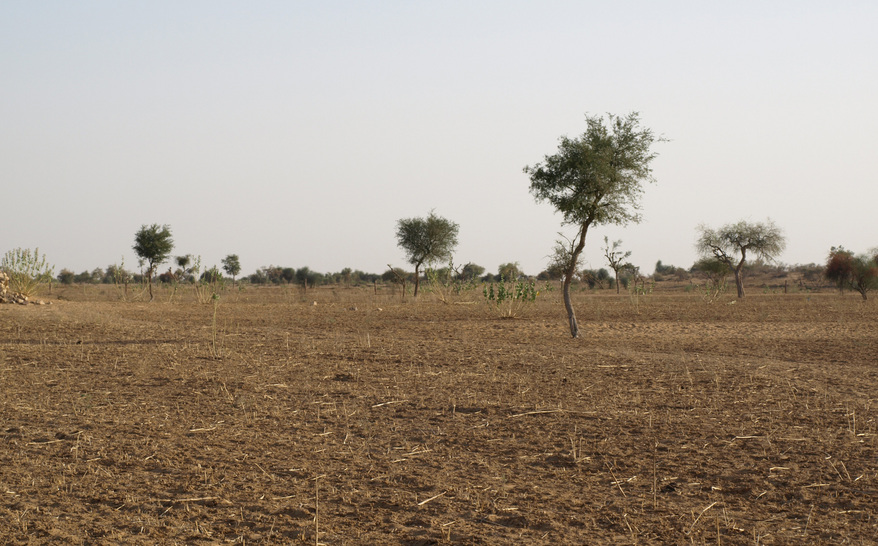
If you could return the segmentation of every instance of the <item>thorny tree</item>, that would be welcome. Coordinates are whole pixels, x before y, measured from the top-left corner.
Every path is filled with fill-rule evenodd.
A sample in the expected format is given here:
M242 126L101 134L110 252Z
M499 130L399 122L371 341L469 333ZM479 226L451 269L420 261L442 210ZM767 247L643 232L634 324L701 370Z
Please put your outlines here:
M715 230L703 225L697 228L700 233L696 246L697 251L704 257L712 257L728 266L734 274L738 298L744 298L743 269L749 252L758 257L772 262L786 248L786 241L781 229L769 219L765 222L752 223L744 221L726 225Z
M150 301L153 301L152 279L157 267L167 260L173 248L173 242L170 229L167 225L159 226L157 223L150 226L143 225L139 231L135 234L135 244L133 248L138 257L147 262L147 275L150 297Z
M450 259L454 248L457 246L459 225L436 215L432 210L427 218L419 218L399 219L397 226L397 234L398 244L406 253L409 263L415 266L415 279L414 298L418 295L420 276L420 269L422 265Z
M623 225L640 220L639 209L643 182L654 182L650 165L657 154L651 151L653 144L664 139L655 136L650 129L641 127L639 113L633 112L623 117L609 114L606 123L603 117L586 116L587 128L585 133L578 138L561 137L557 154L545 157L543 163L525 167L524 172L530 176L530 191L538 202L549 202L562 214L564 224L576 226L577 232L565 251L563 295L572 336L577 339L580 335L569 291L590 226L610 224Z

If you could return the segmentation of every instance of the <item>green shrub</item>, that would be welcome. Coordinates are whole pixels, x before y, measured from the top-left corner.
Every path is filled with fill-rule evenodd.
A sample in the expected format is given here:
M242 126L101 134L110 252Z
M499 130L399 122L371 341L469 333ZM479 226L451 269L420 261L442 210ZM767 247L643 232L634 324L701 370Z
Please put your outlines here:
M0 263L0 267L9 277L9 289L12 293L26 297L34 296L43 284L52 282L54 267L47 263L45 255L40 256L38 247L32 252L28 249L17 248L7 252Z

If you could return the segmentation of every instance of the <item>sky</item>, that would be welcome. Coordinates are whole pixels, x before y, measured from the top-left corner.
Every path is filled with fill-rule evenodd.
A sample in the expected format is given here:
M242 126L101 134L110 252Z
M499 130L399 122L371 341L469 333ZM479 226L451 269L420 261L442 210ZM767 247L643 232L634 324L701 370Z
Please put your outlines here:
M582 266L604 268L604 236L632 252L630 260L650 274L656 262L688 268L696 259L697 226L772 219L783 229L788 245L778 261L789 264L823 263L832 245L860 252L878 246L878 188L873 163L878 145L878 3L870 1L619 1L373 1L151 2L3 0L0 7L0 251L38 247L56 269L87 270L119 263L135 271L134 235L143 224L169 224L177 255L194 254L207 267L237 253L245 275L272 264L334 273L346 267L377 273L408 264L395 238L397 220L435 213L460 225L455 264L474 262L495 273L501 263L518 262L527 274L543 271L559 233L574 235L548 203L535 203L524 168L556 152L560 136L577 137L586 130L585 115L640 113L641 123L669 140L655 145L654 182L644 186L641 224L595 227L590 230Z

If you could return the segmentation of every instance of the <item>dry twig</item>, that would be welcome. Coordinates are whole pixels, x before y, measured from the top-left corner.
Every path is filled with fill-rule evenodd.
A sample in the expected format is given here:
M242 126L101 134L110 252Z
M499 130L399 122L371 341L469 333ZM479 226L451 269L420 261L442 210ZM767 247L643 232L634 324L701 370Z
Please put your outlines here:
M434 500L443 496L447 493L447 491L443 491L443 492L439 494L424 500L416 504L420 506L424 505Z

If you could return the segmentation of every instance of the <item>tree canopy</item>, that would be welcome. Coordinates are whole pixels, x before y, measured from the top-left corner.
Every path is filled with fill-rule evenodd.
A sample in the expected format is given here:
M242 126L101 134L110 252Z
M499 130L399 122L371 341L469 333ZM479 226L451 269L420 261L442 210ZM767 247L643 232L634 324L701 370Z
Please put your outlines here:
M420 276L420 269L423 264L429 264L450 259L453 251L458 242L459 225L439 216L431 211L427 218L416 218L400 219L397 224L397 235L398 244L404 251L410 264L415 265L415 283L414 296L418 295Z
M563 293L572 335L579 338L578 327L569 294L569 288L576 271L589 228L597 225L612 224L623 225L641 220L638 213L644 182L654 182L650 165L657 155L651 150L655 142L665 140L655 136L650 129L641 127L639 113L633 112L624 117L608 114L608 119L598 116L586 116L587 129L579 138L562 137L556 154L545 157L543 162L523 168L531 180L530 191L538 202L548 202L563 215L563 224L576 226L577 232L571 242L565 265Z
M742 221L725 225L718 229L714 229L702 224L697 228L699 235L696 245L697 252L704 257L712 257L725 264L734 273L738 298L744 298L743 271L748 253L768 261L773 261L786 248L786 241L782 231L774 222L769 219L765 222L752 222Z

